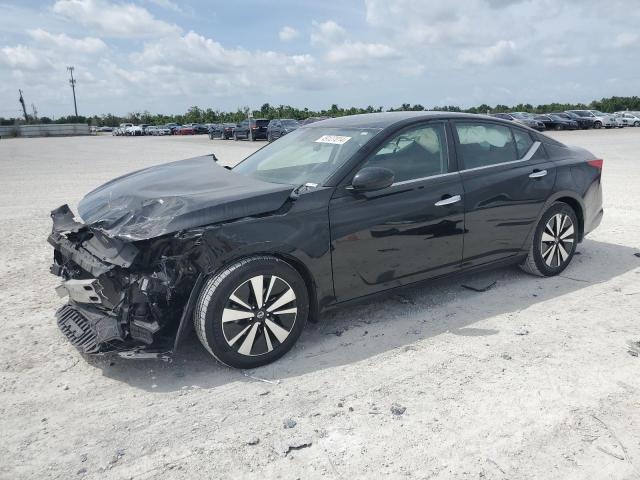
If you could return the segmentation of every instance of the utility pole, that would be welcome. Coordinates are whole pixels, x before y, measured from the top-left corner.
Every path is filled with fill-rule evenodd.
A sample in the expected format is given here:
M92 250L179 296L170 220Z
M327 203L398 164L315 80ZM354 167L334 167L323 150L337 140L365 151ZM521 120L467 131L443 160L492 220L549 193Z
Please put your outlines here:
M21 104L23 110L25 121L27 124L29 121L23 96L22 91L23 90L19 89L19 95L20 93L19 101Z
M77 121L78 115L76 99L75 91L75 87L76 81L73 76L74 66L70 66L66 68L70 73L70 78L69 82L72 88L73 94L74 105L76 121Z

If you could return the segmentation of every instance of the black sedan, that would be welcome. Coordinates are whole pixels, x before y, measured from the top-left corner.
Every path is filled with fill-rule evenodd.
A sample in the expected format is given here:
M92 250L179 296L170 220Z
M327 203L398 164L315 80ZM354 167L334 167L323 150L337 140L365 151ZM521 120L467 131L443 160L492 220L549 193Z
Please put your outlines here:
M545 126L546 129L555 130L575 130L579 129L579 124L575 121L566 119L557 115L551 114L546 114L542 115L535 115L535 120L542 122Z
M294 119L274 119L269 122L267 129L267 140L271 142L297 129L300 125L298 121Z
M516 123L474 115L427 112L392 112L343 117L305 126L262 148L231 169L218 166L214 154L152 167L117 178L87 194L79 204L80 222L65 204L52 212L53 229L48 242L55 248L51 272L63 278L57 292L69 299L57 313L58 326L73 344L87 354L114 350L132 356L175 350L192 327L208 352L227 365L250 369L276 360L294 345L308 319L316 321L325 309L416 282L493 266L513 264L536 276L556 276L568 266L580 241L599 224L603 215L601 181L602 160L584 149L568 146Z
M551 115L555 115L564 119L569 120L575 121L580 129L589 129L594 128L594 118L590 117L583 117L576 114L572 112L555 112Z
M513 113L501 113L491 114L492 117L498 118L515 122L534 129L541 131L545 130L545 126L542 122L535 119L530 115L518 112Z

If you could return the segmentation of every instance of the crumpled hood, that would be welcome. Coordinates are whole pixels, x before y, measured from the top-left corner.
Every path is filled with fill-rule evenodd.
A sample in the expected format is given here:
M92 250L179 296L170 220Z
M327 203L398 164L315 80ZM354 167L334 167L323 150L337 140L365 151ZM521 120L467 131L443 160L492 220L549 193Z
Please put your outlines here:
M88 193L78 205L79 215L86 224L103 232L109 236L131 241L149 239L186 229L272 212L281 207L288 198L294 187L287 185L273 184L237 174L218 165L211 156L204 156L151 167L116 178Z

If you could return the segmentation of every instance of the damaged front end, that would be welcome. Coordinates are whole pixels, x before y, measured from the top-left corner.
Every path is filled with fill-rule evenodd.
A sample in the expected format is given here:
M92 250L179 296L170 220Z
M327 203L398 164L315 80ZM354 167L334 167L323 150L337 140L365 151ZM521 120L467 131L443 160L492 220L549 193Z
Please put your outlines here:
M191 296L195 286L201 279L197 262L199 235L186 238L177 234L133 242L109 236L99 230L75 221L73 213L66 204L51 212L53 228L48 240L54 248L54 261L50 271L63 279L62 283L56 290L61 297L68 297L68 303L56 312L58 326L72 344L84 353L94 354L112 351L146 354L167 352L173 350L189 322L185 320L190 314L194 300Z

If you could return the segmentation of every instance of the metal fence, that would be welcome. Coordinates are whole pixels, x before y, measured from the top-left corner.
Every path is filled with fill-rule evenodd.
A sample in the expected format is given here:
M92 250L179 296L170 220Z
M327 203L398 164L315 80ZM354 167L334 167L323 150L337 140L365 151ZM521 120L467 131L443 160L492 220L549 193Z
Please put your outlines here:
M78 124L50 124L28 125L6 126L0 126L0 137L34 137L65 136L90 135L89 125L80 123Z

